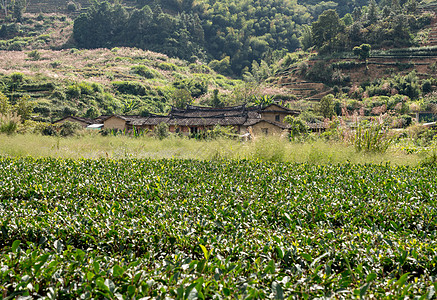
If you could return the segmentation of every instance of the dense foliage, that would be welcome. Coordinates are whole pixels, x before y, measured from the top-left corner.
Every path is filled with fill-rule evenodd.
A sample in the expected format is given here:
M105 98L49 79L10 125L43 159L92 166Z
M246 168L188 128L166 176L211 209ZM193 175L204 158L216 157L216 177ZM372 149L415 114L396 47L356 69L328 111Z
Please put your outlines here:
M247 161L135 160L77 160L18 158L0 158L0 175L0 288L4 298L24 296L58 298L120 298L161 297L203 299L215 297L284 298L347 297L402 298L416 295L431 299L435 293L437 272L435 191L437 187L435 166L409 168L377 165L326 165L288 164Z
M356 7L352 14L348 14L342 18L338 15L337 11L331 9L324 12L320 15L317 21L312 23L311 31L303 31L303 40L308 42L303 43L304 49L314 45L321 53L330 53L338 51L349 51L353 48L364 43L370 44L372 48L405 47L411 46L415 43L414 38L416 33L430 23L432 16L429 14L420 14L417 9L417 4L415 0L407 1L402 7L397 1L387 2L381 2L381 5L377 5L375 1L370 1L368 5L362 8Z
M79 46L87 48L122 46L134 46L188 59L196 60L198 58L209 60L220 72L240 75L245 68L250 68L252 62L264 60L271 64L277 55L276 51L293 51L302 44L305 48L314 45L326 51L357 44L365 40L378 45L385 39L394 45L409 44L411 39L396 31L406 22L379 17L369 20L367 11L378 8L372 3L361 12L361 6L365 4L358 1L304 1L300 3L282 0L259 0L243 1L229 0L215 1L205 0L196 2L188 1L163 0L154 2L138 1L138 7L129 11L120 4L110 4L106 2L96 3L85 13L74 21L74 36ZM372 40L371 33L363 35L360 29L370 30L370 25L375 32L381 30L384 34L376 42ZM424 22L411 16L416 22L402 31L406 33L412 25L415 29L422 27ZM311 22L316 21L319 16L319 21L313 23L311 32L308 26ZM408 40L399 44L394 39ZM345 18L340 20L338 13ZM218 62L223 63L217 67ZM312 34L313 38L307 39ZM326 14L332 14L326 18Z
M152 10L147 6L140 10L135 10L130 14L121 4L111 5L106 2L97 3L90 8L86 14L82 14L74 23L74 38L80 47L91 48L99 48L119 46L133 46L187 59L193 55L200 54L200 47L203 43L203 31L200 24L200 20L193 15L185 14L174 16L165 13L158 9Z

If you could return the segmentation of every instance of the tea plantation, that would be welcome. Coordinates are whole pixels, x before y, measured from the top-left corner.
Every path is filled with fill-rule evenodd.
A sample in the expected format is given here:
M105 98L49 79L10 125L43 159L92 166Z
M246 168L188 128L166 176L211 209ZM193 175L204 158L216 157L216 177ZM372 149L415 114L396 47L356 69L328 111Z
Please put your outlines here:
M437 170L435 166L409 167L382 165L358 165L346 164L325 166L247 161L139 160L78 160L19 158L0 158L0 295L5 299L45 297L49 299L89 298L98 299L151 299L176 298L180 299L265 298L311 299L315 297L397 299L434 299L437 286Z

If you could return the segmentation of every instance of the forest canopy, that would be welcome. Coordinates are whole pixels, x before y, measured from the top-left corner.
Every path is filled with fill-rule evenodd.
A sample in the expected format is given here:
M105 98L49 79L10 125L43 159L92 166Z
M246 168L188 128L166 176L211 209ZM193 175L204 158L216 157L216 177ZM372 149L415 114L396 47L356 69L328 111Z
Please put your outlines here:
M382 1L378 4L373 0L369 2L348 0L322 1L305 0L300 2L289 0L224 0L220 1L206 0L197 1L189 0L137 0L137 8L128 9L119 3L97 2L74 21L74 37L79 47L88 48L127 46L151 50L194 62L198 59L208 62L212 62L211 67L222 73L233 75L240 75L250 68L254 61L271 63L278 51L282 53L291 52L301 47L305 49L313 47L321 53L329 53L341 51L351 51L354 47L364 43L370 44L372 48L412 46L414 43L412 34L430 22L430 16L416 14L417 6L416 0L400 1Z

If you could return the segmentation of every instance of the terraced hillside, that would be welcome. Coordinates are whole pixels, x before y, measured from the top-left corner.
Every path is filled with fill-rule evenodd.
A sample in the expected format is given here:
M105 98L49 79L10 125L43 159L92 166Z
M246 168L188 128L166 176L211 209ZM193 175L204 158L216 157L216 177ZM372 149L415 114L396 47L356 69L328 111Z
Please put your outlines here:
M2 92L14 101L23 96L30 96L36 105L35 112L38 120L49 121L73 114L79 116L84 116L88 110L92 108L103 114L125 113L136 114L143 112L163 113L168 109L173 91L178 87L186 87L198 101L208 101L214 88L219 90L219 96L224 98L240 82L219 75L203 64L190 64L185 61L168 57L162 54L130 48L113 48L115 49L78 50L74 49L57 51L49 50L36 50L40 58L36 59L29 57L29 52L19 51L0 51L0 81L3 86Z
M298 68L294 68L289 70L282 72L278 80L278 86L286 88L294 95L299 99L305 99L314 101L318 101L332 90L323 83L312 82L304 79L298 75Z
M420 48L413 50L413 54L401 53L392 53L384 55L380 55L376 54L372 57L368 59L367 68L366 63L354 58L338 59L326 61L326 67L332 67L341 72L343 76L350 78L349 86L358 85L367 81L371 82L376 78L380 78L389 77L395 75L405 75L415 70L419 78L423 79L437 76L437 70L436 66L437 58L437 46L434 46L428 55L417 55ZM298 69L295 67L278 74L277 86L286 88L299 99L303 99L313 101L318 101L324 96L332 92L331 88L323 83L310 81L300 74ZM316 63L322 60L308 61L310 69Z
M303 72L298 63L293 64L289 68L278 73L276 82L278 86L286 88L299 99L303 99L313 101L318 101L324 96L332 91L330 86L323 84L327 81L313 82L306 74L306 69L311 69L317 63L324 64L325 68L332 68L334 73L340 74L349 80L348 86L359 85L366 81L370 82L377 78L389 77L395 75L405 75L415 70L419 78L423 79L437 76L437 3L428 3L419 8L417 12L431 14L433 17L430 24L423 30L427 35L421 47L404 48L385 50L378 50L372 51L371 56L367 62L361 61L350 53L345 53L343 58L329 59L325 57L313 57L306 61L307 67ZM333 82L331 86L336 85Z

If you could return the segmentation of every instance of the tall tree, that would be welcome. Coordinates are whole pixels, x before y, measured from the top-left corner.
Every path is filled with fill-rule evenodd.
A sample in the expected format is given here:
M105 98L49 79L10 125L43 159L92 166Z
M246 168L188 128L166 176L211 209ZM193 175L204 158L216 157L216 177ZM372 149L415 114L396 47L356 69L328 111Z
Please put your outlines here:
M317 111L325 118L330 118L335 114L334 107L335 105L334 100L334 96L331 94L325 96L321 99L317 108Z
M379 14L377 5L375 1L374 0L370 0L369 5L367 17L367 20L369 24L375 24L378 20L379 18Z
M177 108L184 108L188 105L192 103L193 99L189 91L185 89L176 89L173 94L172 101L172 105Z
M339 34L344 32L345 28L343 21L341 21L336 11L334 10L327 10L320 15L317 21L312 23L312 36L315 46L320 49L323 47L330 49L336 43L336 39Z
M314 44L312 36L311 27L307 25L303 25L302 28L302 35L300 39L300 43L301 43L303 49L306 50L313 46Z

